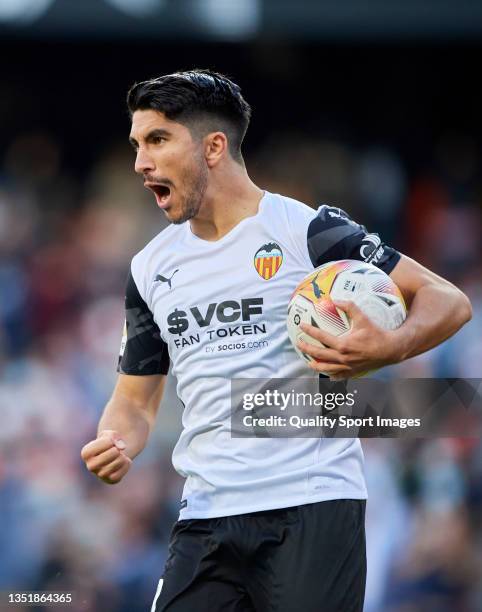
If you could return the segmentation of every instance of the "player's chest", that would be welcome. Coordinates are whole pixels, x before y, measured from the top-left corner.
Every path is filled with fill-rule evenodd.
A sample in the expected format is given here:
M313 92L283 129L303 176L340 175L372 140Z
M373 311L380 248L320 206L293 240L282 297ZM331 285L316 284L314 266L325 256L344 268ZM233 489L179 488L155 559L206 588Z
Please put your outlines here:
M295 287L307 271L283 240L275 240L268 234L253 240L218 249L213 248L208 251L170 253L150 274L151 281L147 296L147 302L161 331L164 340L174 349L224 339L242 342L248 337L269 334L269 330L285 319L288 301Z

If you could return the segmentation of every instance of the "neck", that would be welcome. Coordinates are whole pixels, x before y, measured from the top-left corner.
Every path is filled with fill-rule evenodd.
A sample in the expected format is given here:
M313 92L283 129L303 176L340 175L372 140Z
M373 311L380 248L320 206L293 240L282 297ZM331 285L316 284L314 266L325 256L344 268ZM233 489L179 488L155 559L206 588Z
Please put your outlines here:
M223 168L215 169L211 171L209 184L200 209L198 213L190 222L192 232L200 238L209 241L215 241L220 239L236 226L243 219L257 214L260 201L263 196L263 191L254 184L249 177L244 166L230 160L230 162L223 165Z

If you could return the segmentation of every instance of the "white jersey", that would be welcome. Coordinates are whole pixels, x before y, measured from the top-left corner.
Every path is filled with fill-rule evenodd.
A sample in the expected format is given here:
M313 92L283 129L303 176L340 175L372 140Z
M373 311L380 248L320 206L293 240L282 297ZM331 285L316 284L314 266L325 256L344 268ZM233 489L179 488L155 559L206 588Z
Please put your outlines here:
M231 378L288 378L317 376L296 354L289 340L286 328L286 311L291 294L302 278L316 266L331 260L350 258L371 261L389 273L400 257L397 252L381 244L339 209L325 206L316 211L293 199L265 192L256 215L246 218L218 241L205 241L193 234L189 223L168 226L133 258L126 296L126 331L118 371L129 374L167 373L170 358L179 396L184 406L182 418L183 430L173 453L173 466L186 479L179 518L210 518L292 506L340 498L366 499L361 445L358 439L300 438L232 438L230 430L231 414Z

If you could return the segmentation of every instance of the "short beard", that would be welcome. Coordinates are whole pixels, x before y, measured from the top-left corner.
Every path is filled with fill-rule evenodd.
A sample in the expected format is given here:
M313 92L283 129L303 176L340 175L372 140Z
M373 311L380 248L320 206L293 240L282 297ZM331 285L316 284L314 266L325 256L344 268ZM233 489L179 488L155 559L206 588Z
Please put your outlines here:
M172 220L172 223L176 225L184 223L196 216L199 211L205 194L207 189L208 181L208 170L202 155L194 166L195 170L191 169L185 173L184 178L181 182L186 187L186 194L181 208L183 212L179 218Z

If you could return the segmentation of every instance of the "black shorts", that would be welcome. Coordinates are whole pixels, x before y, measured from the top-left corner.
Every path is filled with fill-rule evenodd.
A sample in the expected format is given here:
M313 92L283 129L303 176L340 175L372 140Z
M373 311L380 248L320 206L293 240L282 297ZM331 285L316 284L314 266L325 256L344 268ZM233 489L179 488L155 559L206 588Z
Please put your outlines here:
M169 553L164 572L151 611L187 612L361 612L363 608L366 574L365 530L364 526L365 500L334 500L287 508L218 518L182 520L175 524L170 538Z

